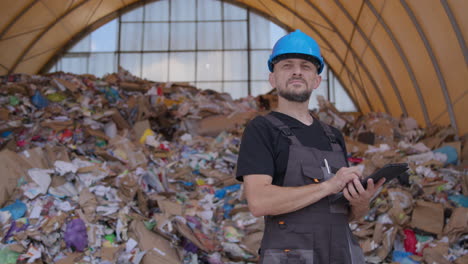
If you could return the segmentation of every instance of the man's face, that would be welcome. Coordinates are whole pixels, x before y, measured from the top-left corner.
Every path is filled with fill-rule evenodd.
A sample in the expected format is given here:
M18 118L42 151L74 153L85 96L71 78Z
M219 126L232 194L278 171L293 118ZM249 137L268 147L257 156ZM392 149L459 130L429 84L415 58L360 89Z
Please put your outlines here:
M321 81L321 76L318 75L316 66L311 62L307 60L290 58L292 59L288 59L282 60L275 64L274 71L270 73L269 80L273 88L278 88L278 95L289 101L298 102L306 102L310 97L312 91L318 87Z

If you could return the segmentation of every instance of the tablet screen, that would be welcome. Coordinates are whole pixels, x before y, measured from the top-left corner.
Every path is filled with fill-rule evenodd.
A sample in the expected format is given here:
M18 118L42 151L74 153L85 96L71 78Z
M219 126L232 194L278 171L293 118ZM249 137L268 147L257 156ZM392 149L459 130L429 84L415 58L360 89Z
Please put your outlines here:
M376 183L382 178L386 178L386 183L402 174L403 173L408 170L408 164L406 163L397 163L393 164L388 164L374 172L374 173L362 180L361 181L362 184L364 188L367 188L367 180L369 179L373 179L373 182Z

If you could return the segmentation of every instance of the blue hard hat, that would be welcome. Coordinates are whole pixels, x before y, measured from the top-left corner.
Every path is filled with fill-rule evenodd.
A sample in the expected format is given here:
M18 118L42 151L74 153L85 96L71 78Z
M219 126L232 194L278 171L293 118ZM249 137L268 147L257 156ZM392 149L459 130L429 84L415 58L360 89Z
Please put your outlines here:
M270 56L268 62L268 67L271 73L273 71L274 65L281 60L288 58L298 58L308 60L315 64L317 67L318 74L320 74L324 67L324 62L320 52L320 48L316 41L309 36L297 29L296 31L284 36L277 41L273 48L272 54Z

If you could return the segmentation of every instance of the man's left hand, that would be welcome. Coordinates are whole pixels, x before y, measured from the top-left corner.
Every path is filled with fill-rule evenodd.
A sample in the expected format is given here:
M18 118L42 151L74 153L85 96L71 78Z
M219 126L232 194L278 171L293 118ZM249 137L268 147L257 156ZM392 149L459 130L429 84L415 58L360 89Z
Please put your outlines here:
M359 180L355 179L347 184L343 191L345 198L349 201L351 206L355 208L368 208L371 199L377 191L385 182L385 178L380 180L374 185L373 179L368 179L367 184L367 189L364 188Z

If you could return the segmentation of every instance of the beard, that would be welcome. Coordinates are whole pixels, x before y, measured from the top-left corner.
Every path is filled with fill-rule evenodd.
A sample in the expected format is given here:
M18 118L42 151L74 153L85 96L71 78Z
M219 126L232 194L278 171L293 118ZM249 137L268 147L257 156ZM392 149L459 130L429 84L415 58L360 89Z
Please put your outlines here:
M289 101L301 103L306 102L310 98L312 91L307 89L300 92L291 91L286 89L278 89L279 93L279 97L280 96ZM286 84L286 88L290 81L294 80L293 78L289 79L287 83ZM308 87L308 84L302 79L298 79L304 81L305 86Z

